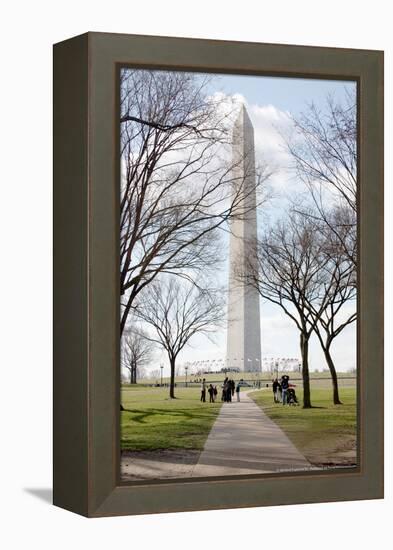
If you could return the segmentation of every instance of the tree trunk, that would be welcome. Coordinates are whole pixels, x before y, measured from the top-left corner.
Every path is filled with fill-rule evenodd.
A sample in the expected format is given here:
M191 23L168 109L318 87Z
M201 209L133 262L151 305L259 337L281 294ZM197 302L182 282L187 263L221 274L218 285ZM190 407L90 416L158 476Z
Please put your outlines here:
M175 364L176 358L174 357L170 357L170 370L171 368L170 377L170 393L169 391L170 398L175 398L175 392L174 394L175 384Z
M303 388L303 408L311 408L312 406L311 402L310 389L309 369L308 360L308 355L309 337L301 332L300 340L300 344L302 360L302 366Z
M332 357L330 353L330 343L324 349L325 358L330 371L332 381L333 391L333 403L338 405L342 403L339 398L338 380L336 371Z
M127 319L128 316L131 308L131 302L129 301L126 306L123 312L123 314L121 318L120 327L120 337L121 337L125 328Z
M131 363L130 374L130 384L136 384L136 366L135 362L133 362Z

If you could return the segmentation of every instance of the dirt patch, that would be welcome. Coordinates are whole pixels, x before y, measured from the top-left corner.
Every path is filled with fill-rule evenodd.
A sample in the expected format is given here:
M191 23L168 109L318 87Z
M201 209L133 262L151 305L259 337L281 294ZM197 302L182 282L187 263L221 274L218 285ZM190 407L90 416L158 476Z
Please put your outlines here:
M327 445L327 449L317 449L313 448L307 449L305 453L307 458L313 465L321 467L348 467L357 465L357 449L356 438L351 436L335 441L335 445L330 447Z
M197 450L177 449L164 449L166 450L142 451L123 451L121 455L121 477L122 481L135 481L149 479L166 479L191 477L194 467L198 461L201 451Z

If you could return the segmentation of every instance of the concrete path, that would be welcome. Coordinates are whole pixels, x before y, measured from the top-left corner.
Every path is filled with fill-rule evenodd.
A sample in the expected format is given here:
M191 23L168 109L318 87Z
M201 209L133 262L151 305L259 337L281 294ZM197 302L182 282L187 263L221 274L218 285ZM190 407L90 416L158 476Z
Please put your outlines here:
M284 433L254 402L249 396L247 392L241 392L241 402L224 403L209 435L199 459L192 472L192 477L200 477L238 475L312 469L311 465L297 449Z

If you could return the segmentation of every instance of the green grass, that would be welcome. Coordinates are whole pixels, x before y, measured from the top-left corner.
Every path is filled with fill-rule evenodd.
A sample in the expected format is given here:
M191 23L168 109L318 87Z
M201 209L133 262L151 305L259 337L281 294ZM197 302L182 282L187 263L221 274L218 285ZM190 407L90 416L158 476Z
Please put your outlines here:
M220 401L213 404L208 402L200 403L200 390L196 388L176 388L176 399L168 399L168 388L150 388L134 386L122 386L121 403L126 410L121 413L121 449L138 451L145 450L174 449L192 449L201 450L222 405Z
M222 405L221 400L214 404L199 402L200 387L176 388L177 399L171 400L168 396L168 388L163 388L123 385L121 403L126 410L121 413L121 449L132 451L149 451L165 449L188 449L201 450ZM315 380L311 382L312 394L312 402L315 408L305 410L300 407L284 407L280 404L273 404L271 388L251 392L250 396L283 430L310 462L318 465L325 464L353 464L355 459L356 441L356 390L354 386L346 386L340 383L340 396L344 404L335 406L331 402L332 394L330 380ZM297 382L296 391L300 404L302 401L301 383Z
M250 395L269 417L279 425L296 446L306 457L309 461L315 464L351 464L355 461L356 439L356 387L341 387L339 395L344 405L332 405L332 390L315 383L311 385L312 409L302 409L302 391L301 387L296 387L296 393L300 403L300 407L291 407L273 403L273 397L271 389L253 392Z

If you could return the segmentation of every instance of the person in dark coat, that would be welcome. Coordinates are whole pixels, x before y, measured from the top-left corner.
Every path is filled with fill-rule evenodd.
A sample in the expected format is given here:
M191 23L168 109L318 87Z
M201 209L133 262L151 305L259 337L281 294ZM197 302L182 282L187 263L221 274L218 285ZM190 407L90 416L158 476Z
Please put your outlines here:
M275 379L274 379L272 383L272 387L273 393L274 403L279 403L280 401L280 383L279 383L277 378Z
M281 379L281 384L282 400L282 404L284 405L288 403L288 394L287 394L289 386L289 376L287 375L283 375Z
M203 380L201 384L201 396L200 400L203 402L207 401L206 400L206 382L204 377Z
M232 400L232 380L228 380L227 383L227 390L226 392L227 402L231 402Z
M226 402L227 400L227 396L228 382L228 378L225 378L222 387L222 394L221 401Z

